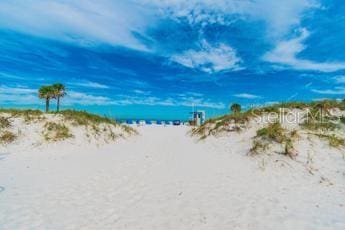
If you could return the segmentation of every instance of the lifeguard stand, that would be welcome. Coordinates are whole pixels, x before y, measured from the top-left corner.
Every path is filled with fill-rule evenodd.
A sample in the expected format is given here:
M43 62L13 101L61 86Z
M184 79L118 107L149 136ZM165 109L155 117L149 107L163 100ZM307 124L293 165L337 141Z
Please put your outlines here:
M206 116L205 115L205 111L201 111L199 110L197 111L191 112L192 116L192 125L200 126L200 125L204 124Z

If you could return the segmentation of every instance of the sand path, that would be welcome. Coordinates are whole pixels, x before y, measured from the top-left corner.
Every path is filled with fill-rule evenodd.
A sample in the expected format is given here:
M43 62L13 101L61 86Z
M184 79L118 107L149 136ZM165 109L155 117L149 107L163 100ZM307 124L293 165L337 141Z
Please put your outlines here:
M329 186L320 184L318 176L312 176L307 173L297 173L295 169L288 167L260 170L256 161L242 154L238 154L234 146L251 147L240 140L223 139L197 143L186 135L187 127L144 127L140 129L142 135L116 144L99 147L81 146L73 146L61 144L33 149L16 151L2 148L0 158L0 230L29 229L161 229L218 229L345 229L345 193L344 186L336 184Z

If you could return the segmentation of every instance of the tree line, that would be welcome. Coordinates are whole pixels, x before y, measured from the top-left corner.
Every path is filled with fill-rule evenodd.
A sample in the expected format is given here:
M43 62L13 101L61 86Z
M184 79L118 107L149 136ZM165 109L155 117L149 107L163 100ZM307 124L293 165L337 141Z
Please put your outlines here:
M40 99L44 99L45 101L45 111L48 112L49 112L50 100L52 99L56 99L57 101L57 106L56 111L59 112L60 108L60 99L66 95L66 86L60 83L54 83L56 84L41 86L38 91L38 95Z

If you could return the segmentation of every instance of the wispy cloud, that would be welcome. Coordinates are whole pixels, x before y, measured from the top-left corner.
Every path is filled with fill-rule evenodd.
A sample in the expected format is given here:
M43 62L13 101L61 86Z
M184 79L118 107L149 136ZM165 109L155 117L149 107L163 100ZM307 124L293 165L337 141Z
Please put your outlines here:
M345 96L345 87L336 87L333 89L324 89L326 90L313 89L312 92L320 94L331 95L341 95Z
M0 85L0 104L22 105L26 105L37 104L39 101L37 95L37 90L29 88L23 87L11 87L4 85Z
M340 75L342 76L338 76L334 77L334 78L336 82L337 83L341 84L345 83L345 75Z
M102 0L96 1L86 0L81 3L79 0L63 1L41 1L43 0L31 1L27 0L14 2L10 0L4 0L0 2L0 26L6 28L44 37L52 39L57 39L82 45L93 45L100 42L115 45L119 45L142 50L146 50L146 48L133 34L133 32L142 33L150 23L151 14L147 14L145 9L139 8L139 6L126 1L118 1Z
M95 82L87 81L83 81L81 82L72 82L68 83L68 85L75 86L79 86L87 88L100 89L108 89L109 87L109 86Z
M113 104L112 100L110 98L103 96L98 96L81 92L73 91L69 91L63 103L66 105L109 105Z
M269 34L277 36L277 35L281 36L285 34L294 26L299 25L302 15L306 10L319 7L318 0L291 0L287 1L265 0L258 0L254 1L248 0L235 1L221 0L191 0L187 1L183 0L164 1L156 0L139 0L140 3L152 5L158 8L162 14L167 15L176 19L187 21L193 26L200 25L204 27L213 24L229 25L234 22L234 17L228 17L231 16L236 16L240 19L244 19L248 18L251 20L265 21L268 25L269 29L267 31Z
M157 0L135 0L121 1L101 0L97 1L85 0L81 2L77 0L63 1L48 1L38 0L34 1L26 0L14 2L10 0L1 0L0 5L0 27L9 29L47 38L76 43L85 46L93 46L99 43L104 43L112 45L147 51L155 51L147 45L147 41L152 39L146 32L163 20L168 18L181 22L187 22L192 26L200 29L211 25L230 25L237 20L263 21L267 24L269 37L282 37L294 26L299 25L302 15L306 10L318 7L318 0L292 0L288 1L260 0L253 1L249 0L236 1L220 0L192 0L188 1L182 0L165 1ZM204 38L202 29L200 33L200 39Z
M257 95L245 93L240 93L242 94L235 94L234 96L238 98L251 99L258 99L263 97Z
M224 109L225 107L224 103L220 102L215 102L207 99L187 96L173 97L162 98L153 96L146 97L136 96L122 96L124 97L119 97L111 103L121 105L135 105L166 106L179 106L188 107L195 106L208 108L219 109Z
M37 90L29 88L23 87L9 87L4 85L0 85L0 93L4 93L19 94L32 94L37 93Z
M86 106L96 105L99 106L103 106L120 105L118 106L133 105L168 106L183 106L188 107L193 105L207 108L222 109L226 107L222 102L214 102L208 99L205 99L201 97L184 96L180 96L176 98L171 97L163 98L154 96L130 95L117 95L113 98L105 96L70 90L66 96L62 99L62 105L67 106L79 105ZM0 104L21 105L37 105L42 104L37 95L37 89L35 89L24 87L11 87L4 85L0 85Z
M144 90L138 89L136 89L132 91L136 94L143 95L150 95L151 93L151 91Z
M298 70L305 70L325 72L333 72L345 69L345 62L317 62L305 59L298 58L297 55L301 52L306 48L303 43L307 37L311 34L304 28L300 30L300 34L298 37L278 43L276 47L271 51L264 55L263 60L272 63L281 65L280 68L285 66L291 68Z
M236 51L231 47L224 44L221 44L217 46L212 46L205 41L203 41L201 45L200 50L189 50L181 54L173 55L171 58L171 60L180 64L186 67L210 73L222 71L227 70L239 70L242 68L240 67L241 59L236 55Z

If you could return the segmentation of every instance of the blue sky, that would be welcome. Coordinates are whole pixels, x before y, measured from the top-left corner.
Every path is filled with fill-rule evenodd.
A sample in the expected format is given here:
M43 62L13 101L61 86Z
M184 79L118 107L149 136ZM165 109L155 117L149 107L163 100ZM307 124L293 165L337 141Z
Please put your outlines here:
M121 1L99 0L1 0L0 5L0 107L19 107L42 108L44 103L37 98L37 88L42 85L58 82L66 83L68 95L62 102L63 107L83 109L120 118L132 117L143 118L187 118L192 106L206 110L209 117L228 112L229 103L237 102L246 107L284 101L302 100L307 101L329 98L345 98L345 13L345 5L339 0L198 0L169 0L125 0Z

